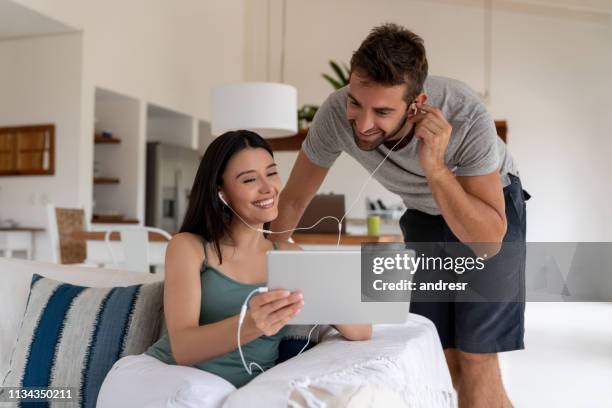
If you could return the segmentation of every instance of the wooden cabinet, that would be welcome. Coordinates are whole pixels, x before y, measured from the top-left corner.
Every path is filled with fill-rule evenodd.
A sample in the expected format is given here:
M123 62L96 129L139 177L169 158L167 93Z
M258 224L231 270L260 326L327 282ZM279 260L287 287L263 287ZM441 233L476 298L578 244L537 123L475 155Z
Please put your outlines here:
M55 126L51 124L40 125L15 127L4 127L0 128L0 176L35 175L54 175L55 153Z

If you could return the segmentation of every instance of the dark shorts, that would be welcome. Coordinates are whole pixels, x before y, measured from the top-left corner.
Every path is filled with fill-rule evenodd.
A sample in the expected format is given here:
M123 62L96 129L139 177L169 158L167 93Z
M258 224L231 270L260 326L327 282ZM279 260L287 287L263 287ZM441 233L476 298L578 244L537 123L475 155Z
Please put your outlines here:
M428 318L435 324L441 340L443 348L457 348L463 351L473 353L493 353L524 349L524 316L525 306L523 293L520 301L512 302L418 302L413 298L410 305L410 311ZM415 242L459 242L456 237L449 228L442 216L434 216L415 210L407 210L400 219L400 225L406 243ZM504 188L505 208L507 220L507 230L503 242L525 242L526 230L526 207L525 202L530 196L522 187L520 179L510 174L511 184ZM511 280L524 288L524 280L526 251L506 255L503 249L492 261L501 262L512 267L504 267ZM419 271L414 278L418 279Z

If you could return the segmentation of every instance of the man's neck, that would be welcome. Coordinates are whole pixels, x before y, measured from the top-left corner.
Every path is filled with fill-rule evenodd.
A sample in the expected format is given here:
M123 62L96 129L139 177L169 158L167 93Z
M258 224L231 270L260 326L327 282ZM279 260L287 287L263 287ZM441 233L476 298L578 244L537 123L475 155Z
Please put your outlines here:
M391 140L387 140L383 142L384 146L388 149L392 149L392 147L394 151L398 150L406 146L411 141L414 136L416 126L415 128L414 124L411 129L408 132L408 133L395 148L393 148L395 144L397 144L401 137L402 136L398 135L392 139Z

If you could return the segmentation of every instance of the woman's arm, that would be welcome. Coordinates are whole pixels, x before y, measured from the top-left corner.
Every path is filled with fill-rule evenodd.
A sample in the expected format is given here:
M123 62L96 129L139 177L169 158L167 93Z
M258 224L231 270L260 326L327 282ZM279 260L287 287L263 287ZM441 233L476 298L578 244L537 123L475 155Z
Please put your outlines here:
M172 354L177 364L191 365L217 357L236 349L237 345L236 339L239 315L235 315L221 321L201 326L199 324L201 296L200 267L204 257L201 239L189 233L181 233L172 238L167 248L165 263L165 276L164 303L165 315ZM282 291L275 291L257 296L269 295L258 302L256 309L251 308L247 313L241 331L241 344L247 343L264 334L269 329L264 323L270 319L282 322L293 317L298 309L294 295L285 297ZM262 314L260 308L267 307ZM257 315L255 320L253 314Z
M333 326L348 340L369 340L372 335L372 324L342 324Z
M351 340L370 340L372 333L372 324L343 324L341 325L333 325L346 339ZM294 243L286 242L279 242L280 246L280 249L287 250L304 250L300 246Z

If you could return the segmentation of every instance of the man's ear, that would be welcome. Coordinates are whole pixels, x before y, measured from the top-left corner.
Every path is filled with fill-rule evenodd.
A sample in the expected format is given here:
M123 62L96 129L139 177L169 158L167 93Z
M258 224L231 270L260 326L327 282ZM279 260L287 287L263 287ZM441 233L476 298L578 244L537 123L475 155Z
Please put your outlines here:
M417 102L419 104L426 104L428 97L424 92L422 92L414 98L414 99L408 106L408 112L409 116L417 115L418 111L416 106Z
M415 98L415 102L419 103L420 104L426 104L428 99L428 97L426 93L422 92Z

